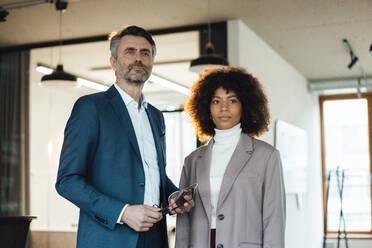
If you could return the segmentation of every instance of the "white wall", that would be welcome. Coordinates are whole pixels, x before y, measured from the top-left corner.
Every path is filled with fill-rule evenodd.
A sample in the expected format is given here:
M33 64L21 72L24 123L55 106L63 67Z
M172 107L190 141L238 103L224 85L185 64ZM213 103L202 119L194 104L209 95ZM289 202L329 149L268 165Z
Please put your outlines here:
M319 110L317 97L308 93L306 78L289 64L247 26L241 20L232 20L228 22L228 59L232 65L238 65L244 68L260 80L263 84L270 104L271 122L268 132L261 138L274 146L274 126L275 120L279 119L288 122L307 131L308 139L308 159L307 174L309 183L307 192L303 198L303 207L298 210L295 195L287 195L287 213L286 236L286 248L312 248L321 247L323 232L322 199L321 176Z
M69 117L74 103L79 96L94 92L88 88L50 87L44 87L40 86L40 80L43 75L35 70L37 63L48 58L52 59L51 64L56 64L57 54L58 50L54 48L31 49L30 74L30 209L31 215L39 217L31 223L31 230L75 231L78 219L78 210L74 205L58 195L54 187L56 180L60 153L62 145L64 128Z

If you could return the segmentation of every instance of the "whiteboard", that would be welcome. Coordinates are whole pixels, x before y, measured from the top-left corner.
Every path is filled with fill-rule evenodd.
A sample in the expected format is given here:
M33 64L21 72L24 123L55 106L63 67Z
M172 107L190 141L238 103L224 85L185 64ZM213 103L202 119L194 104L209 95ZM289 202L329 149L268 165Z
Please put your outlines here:
M281 120L276 120L275 127L275 147L280 151L283 167L285 188L287 194L297 194L306 193L307 189L307 176L306 172L307 168L308 160L307 134L306 131L289 123L285 122Z

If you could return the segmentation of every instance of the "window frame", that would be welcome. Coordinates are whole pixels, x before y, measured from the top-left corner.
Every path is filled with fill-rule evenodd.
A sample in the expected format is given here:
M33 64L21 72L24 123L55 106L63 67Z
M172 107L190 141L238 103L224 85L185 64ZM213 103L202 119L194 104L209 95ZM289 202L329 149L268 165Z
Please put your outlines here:
M336 231L332 231L328 230L327 226L326 215L326 209L327 183L327 179L325 158L325 154L324 117L323 118L324 112L323 105L325 101L339 100L358 99L357 94L342 94L338 95L320 95L319 98L320 120L321 144L321 153L322 175L322 179L323 201L323 215L324 231L325 235L330 235L339 233ZM361 97L367 100L368 126L369 147L370 165L370 176L372 176L372 92L361 93ZM368 236L372 235L372 227L370 231L346 231L347 234L355 234L368 235ZM372 183L370 184L371 204L371 216L372 214ZM347 238L353 238L352 236ZM354 238L358 238L357 236Z

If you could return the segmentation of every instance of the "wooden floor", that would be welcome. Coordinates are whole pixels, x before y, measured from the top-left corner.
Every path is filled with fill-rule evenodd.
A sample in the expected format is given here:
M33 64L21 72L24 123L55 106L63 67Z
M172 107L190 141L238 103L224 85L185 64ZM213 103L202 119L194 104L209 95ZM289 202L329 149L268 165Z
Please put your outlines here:
M29 248L76 248L76 237L77 233L75 232L50 231L30 231L28 240ZM168 233L169 241L169 248L173 248L175 239L175 231L171 229Z

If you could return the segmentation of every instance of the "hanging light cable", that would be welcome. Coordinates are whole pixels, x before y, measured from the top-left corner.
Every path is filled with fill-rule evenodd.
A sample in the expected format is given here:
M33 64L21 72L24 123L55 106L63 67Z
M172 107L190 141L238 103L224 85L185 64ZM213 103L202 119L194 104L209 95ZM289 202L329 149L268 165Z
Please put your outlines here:
M206 55L203 56L203 55L198 58L191 61L190 66L190 71L198 73L202 73L204 69L219 68L229 65L229 63L226 59L215 54L214 53L214 46L212 42L211 41L211 34L210 13L210 0L208 0L208 34L207 32L208 41L206 45L205 44Z
M59 15L59 48L58 46L59 54L59 58L58 62L57 67L51 74L43 76L41 79L41 84L43 85L64 86L79 86L76 76L73 75L65 72L63 69L62 56L62 48L63 44L62 39L62 15L63 13L67 8L68 3L64 1L60 0L56 1L56 10L60 12Z

